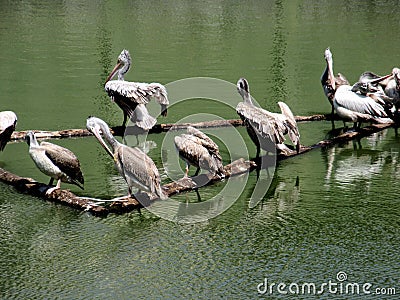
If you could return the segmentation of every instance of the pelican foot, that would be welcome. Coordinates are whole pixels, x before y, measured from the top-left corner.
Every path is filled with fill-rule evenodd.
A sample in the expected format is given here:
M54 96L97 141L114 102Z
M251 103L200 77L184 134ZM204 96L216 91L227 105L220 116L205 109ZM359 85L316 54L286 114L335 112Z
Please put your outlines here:
M59 189L61 188L55 187L51 188L49 188L46 192L46 193L44 194L49 195L54 191Z

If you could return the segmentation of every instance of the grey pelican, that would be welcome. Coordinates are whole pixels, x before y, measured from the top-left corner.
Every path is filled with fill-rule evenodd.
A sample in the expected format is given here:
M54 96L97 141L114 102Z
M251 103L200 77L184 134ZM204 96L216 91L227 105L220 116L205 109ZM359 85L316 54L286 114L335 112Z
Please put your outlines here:
M373 122L384 123L388 123L392 122L384 105L381 101L377 101L371 97L362 93L358 93L354 91L359 91L358 83L356 86L344 85L340 86L337 90L333 102L334 107L337 113L344 121L347 120L354 122L354 128L357 128L357 123L372 121Z
M83 189L84 179L80 166L80 162L73 152L63 147L47 142L38 143L34 133L30 130L26 136L26 140L29 146L29 153L32 159L40 171L51 177L49 185L53 185L53 180L57 179L57 184L54 189L59 189L62 182L74 184ZM52 191L53 189L49 189L48 193Z
M284 135L288 134L292 142L295 146L297 152L299 152L301 146L300 141L300 134L293 114L288 106L282 102L277 102L281 110L281 114L277 113L273 113L255 106L252 101L249 90L249 85L246 79L240 78L237 84L237 88L244 101L239 103L235 109L246 126L247 131L252 140L255 144L257 148L256 156L258 159L260 152L260 147L268 152L273 152L277 149L282 152L291 153L292 150L287 147L284 143L285 139Z
M220 177L224 177L224 172L222 162L222 158L219 152L219 147L214 141L201 131L193 127L189 126L187 129L187 134L182 134L174 138L174 143L180 157L186 162L185 177L189 176L188 175L190 165L193 165L197 167L195 175L196 177L201 169L209 171L212 175L216 175Z
M139 191L145 191L156 195L162 199L166 199L167 195L162 190L159 172L153 160L138 148L132 148L118 142L110 132L109 126L101 119L94 117L88 117L86 124L87 129L94 134L102 146L113 159L116 167L122 177L124 178L128 185L129 196L132 196L132 188L135 187L139 189ZM103 136L112 149L112 151L103 139L102 136Z
M106 80L105 86L105 90L114 102L123 110L124 118L122 126L125 126L128 116L139 127L145 130L148 130L156 124L156 119L149 114L145 105L150 101L151 97L154 97L161 106L161 114L166 117L167 113L167 108L169 104L166 88L159 83L145 83L129 82L124 80L124 76L130 69L132 60L128 50L123 49L118 58L117 63ZM117 73L118 75L118 80L111 80Z
M0 112L0 151L3 151L6 145L10 139L12 134L15 129L17 121L17 117L15 113L11 111L4 111Z

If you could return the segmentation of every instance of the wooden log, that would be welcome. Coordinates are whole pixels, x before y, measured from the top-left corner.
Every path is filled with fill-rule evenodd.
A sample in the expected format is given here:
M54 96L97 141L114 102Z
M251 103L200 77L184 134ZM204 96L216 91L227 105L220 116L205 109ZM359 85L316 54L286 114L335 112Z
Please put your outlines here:
M0 181L6 183L15 187L18 191L50 201L72 207L84 211L90 212L96 216L105 216L111 213L125 213L149 205L157 199L149 198L147 194L143 193L138 195L140 202L133 198L127 197L119 197L118 199L104 200L112 203L107 206L100 205L103 200L85 197L79 197L68 190L57 189L49 192L52 187L43 183L38 182L31 178L24 178L0 168ZM202 174L194 178L183 178L177 181L164 185L163 189L168 196L183 192L189 191L222 180L217 176L213 177L209 175ZM251 161L246 161L241 158L224 167L225 174L225 178L242 174L248 172L256 167L255 163Z
M111 213L122 213L131 211L151 204L156 199L148 197L145 193L138 195L140 202L135 199L127 197L122 197L117 199L105 200L106 201L111 201L111 205L100 206L98 199L94 199L83 197L79 197L67 190L55 190L50 193L46 193L51 186L37 182L34 179L21 177L0 168L0 180L15 187L19 191L51 201L56 203L60 203L71 207L90 212L94 215L99 216L105 216ZM293 152L289 154L279 154L277 158L278 161L303 154L314 149L333 146L333 145L346 142L367 136L393 126L393 124L375 124L353 131L348 131L328 139L321 141L310 146L301 146L299 153ZM163 187L164 191L170 196L199 188L223 180L217 176L213 176L203 174L193 178L183 178L177 181L166 184ZM260 161L246 161L241 158L224 167L224 172L225 178L227 178L249 172L257 168L257 162L260 166ZM261 158L263 162L267 162L267 166L269 165L268 161L273 157L269 155Z
M244 125L240 119L234 119L230 120L216 120L203 122L191 123L169 124L156 124L148 133L155 133L166 132L170 130L184 130L189 126L193 126L197 128L208 128L229 126L233 126L235 127ZM69 129L65 130L55 131L33 130L37 138L57 138L84 137L93 135L86 129ZM129 126L126 128L122 126L116 126L111 128L112 134L116 136L123 136L125 133L135 135L147 133L136 126ZM315 121L330 120L332 115L328 114L322 115L318 114L317 115L307 116L297 116L296 119L299 122L306 122ZM24 139L28 131L16 131L11 135L11 140L17 141Z

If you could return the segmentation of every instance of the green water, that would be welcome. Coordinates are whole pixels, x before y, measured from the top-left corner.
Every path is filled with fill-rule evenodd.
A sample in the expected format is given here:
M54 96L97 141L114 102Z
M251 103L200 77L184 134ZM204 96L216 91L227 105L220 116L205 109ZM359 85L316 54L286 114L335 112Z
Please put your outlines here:
M262 201L252 209L248 206L256 175L250 174L245 190L229 209L214 219L190 225L181 225L161 219L149 212L113 215L103 219L17 192L14 188L0 183L0 299L168 299L172 298L199 299L221 298L234 299L274 298L278 293L259 295L256 286L267 278L270 283L314 283L318 286L331 280L337 282L336 273L347 272L348 282L372 283L371 295L363 295L369 299L382 299L375 288L395 288L399 294L400 180L400 138L390 129L361 140L361 146L351 143L324 150L316 150L280 163L273 176L272 184ZM341 72L353 83L363 71L370 70L385 75L400 62L398 1L276 1L88 1L0 1L0 110L14 110L18 116L18 130L36 129L51 130L84 127L87 116L92 115L102 118L112 125L121 125L123 112L103 92L103 83L122 48L129 49L133 58L133 68L125 78L132 81L169 83L189 77L212 77L235 83L242 76L248 79L253 97L265 108L277 112L277 101L284 100L297 116L330 112L330 106L323 93L319 79L325 67L323 52L328 45L333 53L335 72ZM85 192L68 185L63 185L79 195L103 198L126 195L127 187L114 168L112 161L93 137L53 141L74 151L80 159L85 177ZM6 170L44 182L49 180L36 169L29 156L26 143L9 143L0 157L0 165ZM235 111L200 99L171 107L167 118L158 118L161 123L176 122L189 115L201 112L217 114L227 118L237 118ZM302 143L308 145L324 139L330 129L330 122L300 123ZM164 181L168 181L159 150L165 134L147 136L158 145L148 152L159 167ZM223 184L198 190L203 200L223 188ZM326 292L313 298L351 298L357 295L334 295ZM195 202L196 195L189 193L176 198ZM247 138L250 156L256 151ZM222 154L226 163L229 154L224 150Z

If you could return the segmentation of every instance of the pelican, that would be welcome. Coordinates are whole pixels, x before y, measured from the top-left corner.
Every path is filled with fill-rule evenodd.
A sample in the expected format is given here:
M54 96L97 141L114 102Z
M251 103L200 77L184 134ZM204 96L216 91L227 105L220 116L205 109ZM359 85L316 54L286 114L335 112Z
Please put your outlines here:
M393 76L393 79L389 81L388 82L385 88L385 92L389 97L393 98L394 101L398 102L400 99L400 69L398 68L393 68L392 72Z
M122 177L124 178L128 185L129 196L132 196L132 188L135 187L139 189L139 191L145 191L156 195L162 199L166 199L167 195L162 190L159 172L153 160L138 148L132 148L118 142L110 132L109 126L101 119L94 117L88 117L86 124L87 129L94 134L102 146L113 159L116 167ZM103 139L101 133L112 149L112 151Z
M321 83L323 87L326 96L332 105L335 92L339 86L344 85L348 85L350 84L348 80L340 73L337 74L337 76L334 76L333 67L333 57L329 47L325 49L324 56L326 63L326 67L324 72L321 77Z
M11 136L15 129L17 121L17 117L15 113L11 111L4 111L0 112L0 151L3 151L6 145L10 140Z
M41 172L51 177L49 185L53 185L53 180L57 179L57 184L55 188L49 189L47 193L51 192L55 189L60 189L61 182L74 184L84 190L84 178L80 166L80 162L73 152L63 147L47 142L38 143L34 133L30 130L25 137L29 147L29 154L36 165Z
M161 106L161 114L166 117L167 113L167 108L169 104L166 88L159 83L145 83L129 82L124 80L124 76L129 70L131 66L131 57L128 50L123 49L118 58L117 63L106 80L105 86L105 90L114 102L123 110L124 118L122 126L126 126L127 116L139 127L145 130L148 130L156 124L156 119L149 114L145 105L150 101L151 97L154 97ZM118 80L111 80L117 73L118 75Z
M182 134L174 138L174 143L180 157L186 162L185 177L189 176L188 175L190 165L193 165L197 167L195 175L196 177L201 169L209 171L212 175L216 175L220 177L224 177L224 172L222 162L222 158L219 152L218 145L214 141L201 131L193 127L189 126L187 129L187 134Z
M343 85L338 88L335 94L333 102L334 107L337 113L344 121L347 120L354 122L354 128L359 127L361 122L365 122L369 121L381 123L388 123L392 122L385 107L384 102L377 101L365 94L354 92L359 91L359 87L357 83L355 86ZM356 125L358 121L359 126Z
M283 152L290 153L293 151L284 144L285 139L284 135L288 134L298 153L301 147L300 140L300 134L293 114L288 106L282 102L277 102L281 110L281 114L277 113L272 113L254 105L251 99L248 81L241 77L237 83L237 88L244 101L239 103L235 109L246 126L247 131L252 140L255 144L257 148L256 156L258 159L260 152L260 147L268 152L275 152L276 149Z

